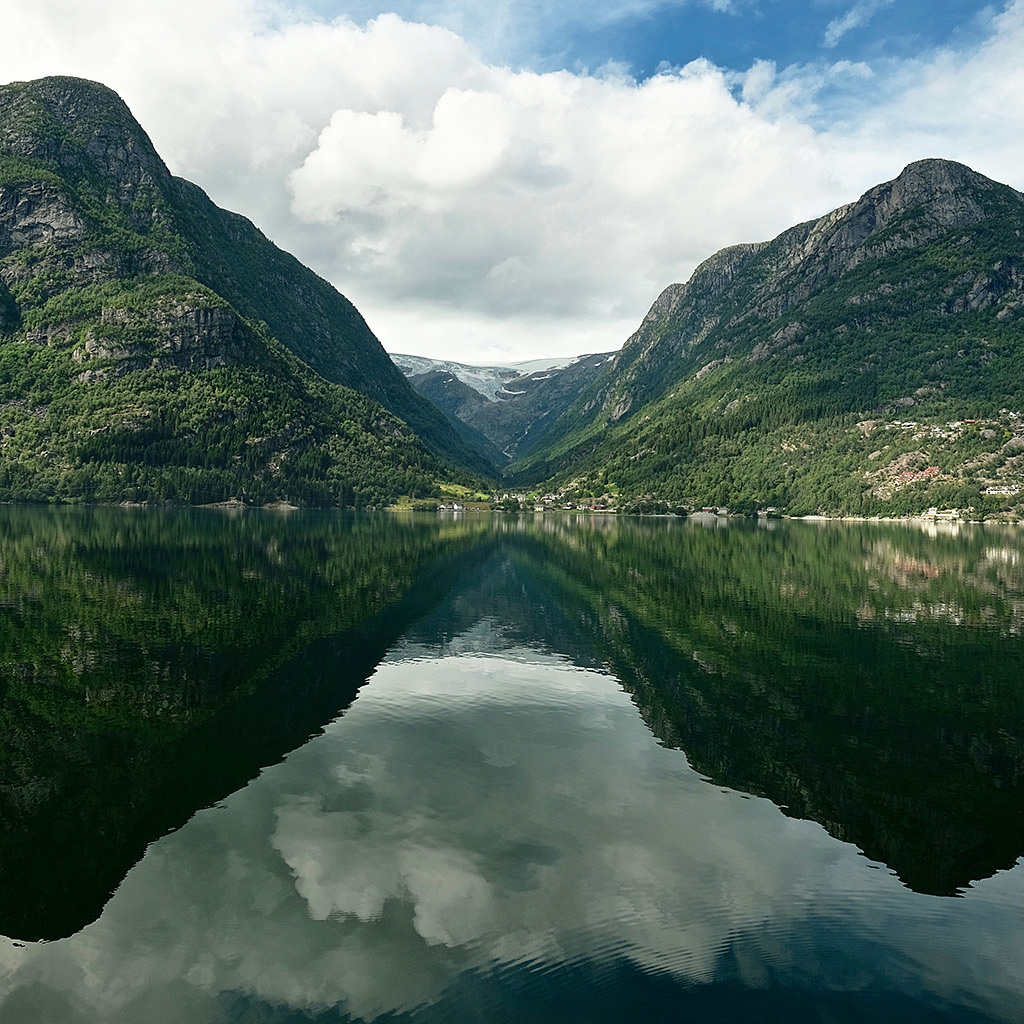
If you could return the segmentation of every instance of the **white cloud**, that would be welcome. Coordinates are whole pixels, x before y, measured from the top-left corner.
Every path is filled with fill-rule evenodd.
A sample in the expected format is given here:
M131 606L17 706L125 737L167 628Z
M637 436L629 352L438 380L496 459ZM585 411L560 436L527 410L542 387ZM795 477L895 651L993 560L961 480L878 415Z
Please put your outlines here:
M892 4L895 0L861 0L842 16L829 22L824 35L824 46L831 48L835 47L843 36L850 30L864 26L879 10Z
M1019 187L1024 143L1010 127L1024 116L1024 0L1015 0L991 20L988 36L971 52L942 51L904 65L822 64L778 69L767 61L733 72L699 61L639 83L614 66L593 74L519 70L490 63L455 30L385 14L363 24L345 18L330 22L252 0L153 0L147 5L41 0L9 7L0 44L0 65L11 79L63 72L103 80L123 95L175 172L198 182L222 205L240 211L351 297L390 349L471 360L608 350L621 344L665 284L685 279L698 262L725 245L762 239L849 200L914 159L933 155L957 158ZM483 31L467 6L439 1L401 8L480 36ZM640 0L614 8L584 0L560 10L559 19L634 15L666 3ZM878 3L854 6L846 18L865 17ZM511 19L512 7L498 5L487 17Z
M414 300L522 323L540 315L559 321L588 319L595 325L637 318L660 288L724 243L763 237L787 225L810 199L824 213L837 191L824 164L800 160L814 142L814 132L796 121L762 116L733 96L727 75L701 61L638 85L628 78L526 73L490 68L477 88L451 87L439 97L429 126L416 126L393 110L364 115L340 109L320 136L316 147L290 178L297 216L330 224L334 230L336 274L372 291L378 278L395 282L400 306ZM589 349L615 347L623 338L603 335ZM794 177L802 181L799 197L787 191Z
M857 186L878 169L885 155L896 170L911 160L934 156L959 160L994 178L1024 191L1024 136L1011 127L1024 122L1024 28L1024 0L1014 0L990 20L988 36L970 52L947 48L927 57L888 68L864 87L861 106L847 104L843 118L822 133L822 141L834 165L848 167L844 177Z

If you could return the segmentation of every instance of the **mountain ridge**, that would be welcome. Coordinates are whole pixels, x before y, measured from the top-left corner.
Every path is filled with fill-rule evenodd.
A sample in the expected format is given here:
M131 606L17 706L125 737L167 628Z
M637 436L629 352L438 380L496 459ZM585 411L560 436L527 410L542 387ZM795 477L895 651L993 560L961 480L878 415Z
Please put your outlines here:
M856 422L883 418L901 408L923 405L931 424L995 416L987 429L1015 432L1012 423L997 423L1000 406L1019 413L1023 405L1020 317L1024 309L1024 195L952 161L929 159L909 164L902 174L821 218L791 227L771 241L731 247L704 261L687 282L665 288L606 372L581 395L549 433L546 449L513 465L513 482L590 493L650 494L693 504L774 505L807 512L882 513L895 509L869 481L868 452L858 452ZM965 507L985 491L979 476L951 464L954 446L874 445L893 449L883 464L917 452L914 473L942 461L933 486L916 489L922 508L955 500ZM786 448L811 455L779 454Z
M199 187L172 176L123 101L106 86L78 79L57 77L0 87L0 326L5 384L0 401L0 492L9 497L72 500L219 500L230 497L334 504L385 500L399 487L413 493L434 490L438 479L490 473L490 464L466 446L443 416L409 387L351 303L294 258L276 248L247 218L218 209Z

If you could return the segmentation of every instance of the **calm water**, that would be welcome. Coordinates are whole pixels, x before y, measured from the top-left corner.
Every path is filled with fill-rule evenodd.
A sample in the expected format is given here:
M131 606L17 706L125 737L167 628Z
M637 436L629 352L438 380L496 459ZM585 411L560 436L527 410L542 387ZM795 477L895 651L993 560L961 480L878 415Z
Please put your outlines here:
M0 934L0 1020L7 1024L401 1021L1024 1021L1024 529L967 527L954 533L904 526L614 519L227 514L210 511L0 509Z

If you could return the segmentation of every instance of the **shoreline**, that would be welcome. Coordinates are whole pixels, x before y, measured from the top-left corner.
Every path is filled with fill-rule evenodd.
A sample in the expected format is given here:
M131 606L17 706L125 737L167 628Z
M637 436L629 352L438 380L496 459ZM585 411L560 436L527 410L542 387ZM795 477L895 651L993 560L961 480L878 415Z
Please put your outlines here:
M147 509L190 508L236 512L249 511L290 512L303 511L376 512L457 515L486 513L496 515L541 515L621 517L648 519L742 520L766 523L776 521L819 523L855 523L955 525L1024 525L1024 518L995 516L983 519L973 518L968 514L929 514L923 513L899 516L827 515L820 514L796 515L780 513L769 516L697 511L650 513L623 512L616 509L573 509L551 508L510 511L479 504L458 509L415 509L403 504L364 507L346 506L300 506L285 500L278 500L261 505L249 504L238 498L231 498L223 501L197 504L154 502L21 501L0 500L0 505L31 507L55 507Z

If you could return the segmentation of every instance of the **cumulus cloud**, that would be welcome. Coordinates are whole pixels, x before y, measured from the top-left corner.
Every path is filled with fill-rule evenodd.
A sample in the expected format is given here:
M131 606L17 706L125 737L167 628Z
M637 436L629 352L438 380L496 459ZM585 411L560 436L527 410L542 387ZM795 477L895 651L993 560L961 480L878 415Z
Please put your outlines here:
M438 99L430 125L420 128L391 110L370 115L338 111L301 167L291 175L295 214L310 221L331 223L348 248L337 253L348 275L401 273L402 294L473 309L501 318L539 312L552 317L613 317L659 290L669 267L676 272L717 248L720 238L762 237L779 223L779 207L792 207L779 186L799 172L802 151L813 144L813 133L801 124L769 121L735 99L724 74L702 62L645 82L489 69L489 82L478 88L449 88ZM804 183L827 209L828 177L815 169Z
M352 17L330 21L254 0L161 0L135 5L39 0L6 12L0 63L12 79L67 72L105 81L124 96L174 171L199 183L220 204L243 213L353 299L390 350L487 361L616 348L666 284L685 279L699 262L724 245L768 238L794 223L829 211L924 155L952 156L1020 187L1022 140L1004 127L1024 115L1024 1L1015 0L989 22L988 34L971 52L943 51L912 62L874 67L843 62L781 68L760 60L747 69L722 69L701 60L638 83L621 67L592 72L538 71L487 61L477 40L486 33L465 4L423 1L362 22L374 9L352 6ZM583 0L560 9L559 18L639 15L671 0L638 0L614 7ZM833 35L879 8L866 1L834 23ZM487 17L526 20L522 3L496 7Z

